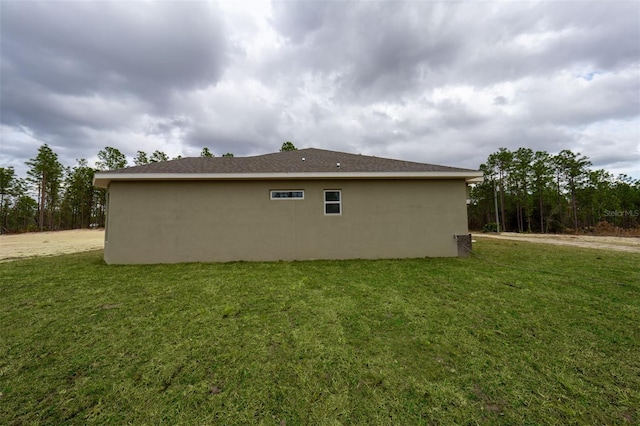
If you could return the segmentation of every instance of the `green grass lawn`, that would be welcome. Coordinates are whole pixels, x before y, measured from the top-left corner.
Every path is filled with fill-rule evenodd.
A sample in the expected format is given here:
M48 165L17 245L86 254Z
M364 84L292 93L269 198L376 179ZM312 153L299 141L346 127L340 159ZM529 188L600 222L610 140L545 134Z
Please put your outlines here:
M0 263L0 424L254 424L277 425L343 424L638 424L640 417L640 255L504 241L480 240L473 246L478 255L465 259L444 259L106 266L99 252Z

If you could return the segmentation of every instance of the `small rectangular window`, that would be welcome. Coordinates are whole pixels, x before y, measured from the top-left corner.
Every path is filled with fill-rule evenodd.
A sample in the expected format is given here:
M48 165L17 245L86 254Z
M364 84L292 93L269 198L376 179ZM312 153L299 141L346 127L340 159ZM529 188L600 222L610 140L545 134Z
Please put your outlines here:
M324 190L324 207L325 215L341 215L341 198L341 190Z
M299 200L304 199L304 190L271 190L270 193L270 200Z

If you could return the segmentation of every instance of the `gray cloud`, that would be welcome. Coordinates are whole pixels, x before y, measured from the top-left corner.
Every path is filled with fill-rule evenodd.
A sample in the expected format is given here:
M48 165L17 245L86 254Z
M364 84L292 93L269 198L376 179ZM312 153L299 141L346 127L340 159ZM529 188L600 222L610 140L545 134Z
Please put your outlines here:
M310 146L475 168L502 145L514 150L521 146L554 152L567 148L584 153L597 165L640 175L633 167L640 162L640 20L637 2L394 2L276 1L271 4L226 2L3 2L0 27L2 77L0 82L2 138L0 148L0 164L17 165L34 156L40 143L50 143L68 165L77 157L91 158L106 145L115 146L132 157L136 150L163 150L172 155L197 155L205 145L217 154L248 155L276 151L286 139L301 147Z
M100 145L87 143L87 129L98 131L119 131L130 127L132 116L149 113L153 114L170 112L171 97L176 92L207 87L219 81L227 64L227 45L219 9L206 3L193 3L188 7L172 2L2 2L2 82L0 94L2 98L2 125L27 128L45 142L66 146L76 143L80 146L90 145L99 150Z
M225 65L226 43L219 10L207 3L193 3L187 6L172 2L52 2L48 3L20 2L8 2L3 5L2 25L3 29L3 61L9 74L6 78L24 80L59 93L85 95L103 91L142 96L152 101L174 90L202 87L215 83L221 76Z
M394 97L414 88L436 71L445 68L453 62L461 46L448 29L441 5L437 3L425 2L402 3L390 2L362 3L322 2L318 12L311 2L275 3L274 27L285 37L288 43L280 58L274 57L275 61L285 62L303 72L308 71L336 76L342 94L368 101L383 95Z
M636 62L640 54L640 29L637 6L631 2L613 5L605 2L501 3L453 3L420 2L398 3L394 2L362 3L323 2L318 8L313 2L284 2L275 4L274 26L287 40L289 48L283 49L280 61L299 70L341 75L341 93L371 101L372 97L393 98L419 89L426 90L446 84L458 83L484 86L507 80L515 80L532 75L539 77L549 75L574 64L584 64L596 69L614 69Z

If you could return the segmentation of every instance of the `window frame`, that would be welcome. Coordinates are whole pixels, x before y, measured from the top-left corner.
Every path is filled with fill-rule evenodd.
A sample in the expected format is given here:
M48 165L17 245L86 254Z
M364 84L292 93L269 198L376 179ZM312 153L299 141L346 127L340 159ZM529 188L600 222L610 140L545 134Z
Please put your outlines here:
M281 201L297 201L304 200L305 198L305 192L303 189L289 190L290 189L284 190L280 189L278 190L270 190L269 193L270 200ZM297 197L293 196L289 197L274 197L274 193L301 193L301 197Z
M343 198L341 189L327 189L323 191L323 211L325 216L342 216L343 212L342 203ZM327 205L338 205L339 211L338 213L327 213ZM338 195L338 201L331 200L327 200L327 193L332 193L337 191Z

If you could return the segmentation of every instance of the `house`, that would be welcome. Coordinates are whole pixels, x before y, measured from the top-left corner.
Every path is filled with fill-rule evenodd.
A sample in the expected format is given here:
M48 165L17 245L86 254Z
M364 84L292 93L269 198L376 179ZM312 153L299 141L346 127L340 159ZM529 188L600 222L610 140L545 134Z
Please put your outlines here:
M466 206L467 183L483 176L479 171L316 149L303 149L249 157L186 158L111 171L95 173L94 186L108 189L108 201L104 259L108 264L127 264L324 259L445 257L459 255L455 236L468 235Z

